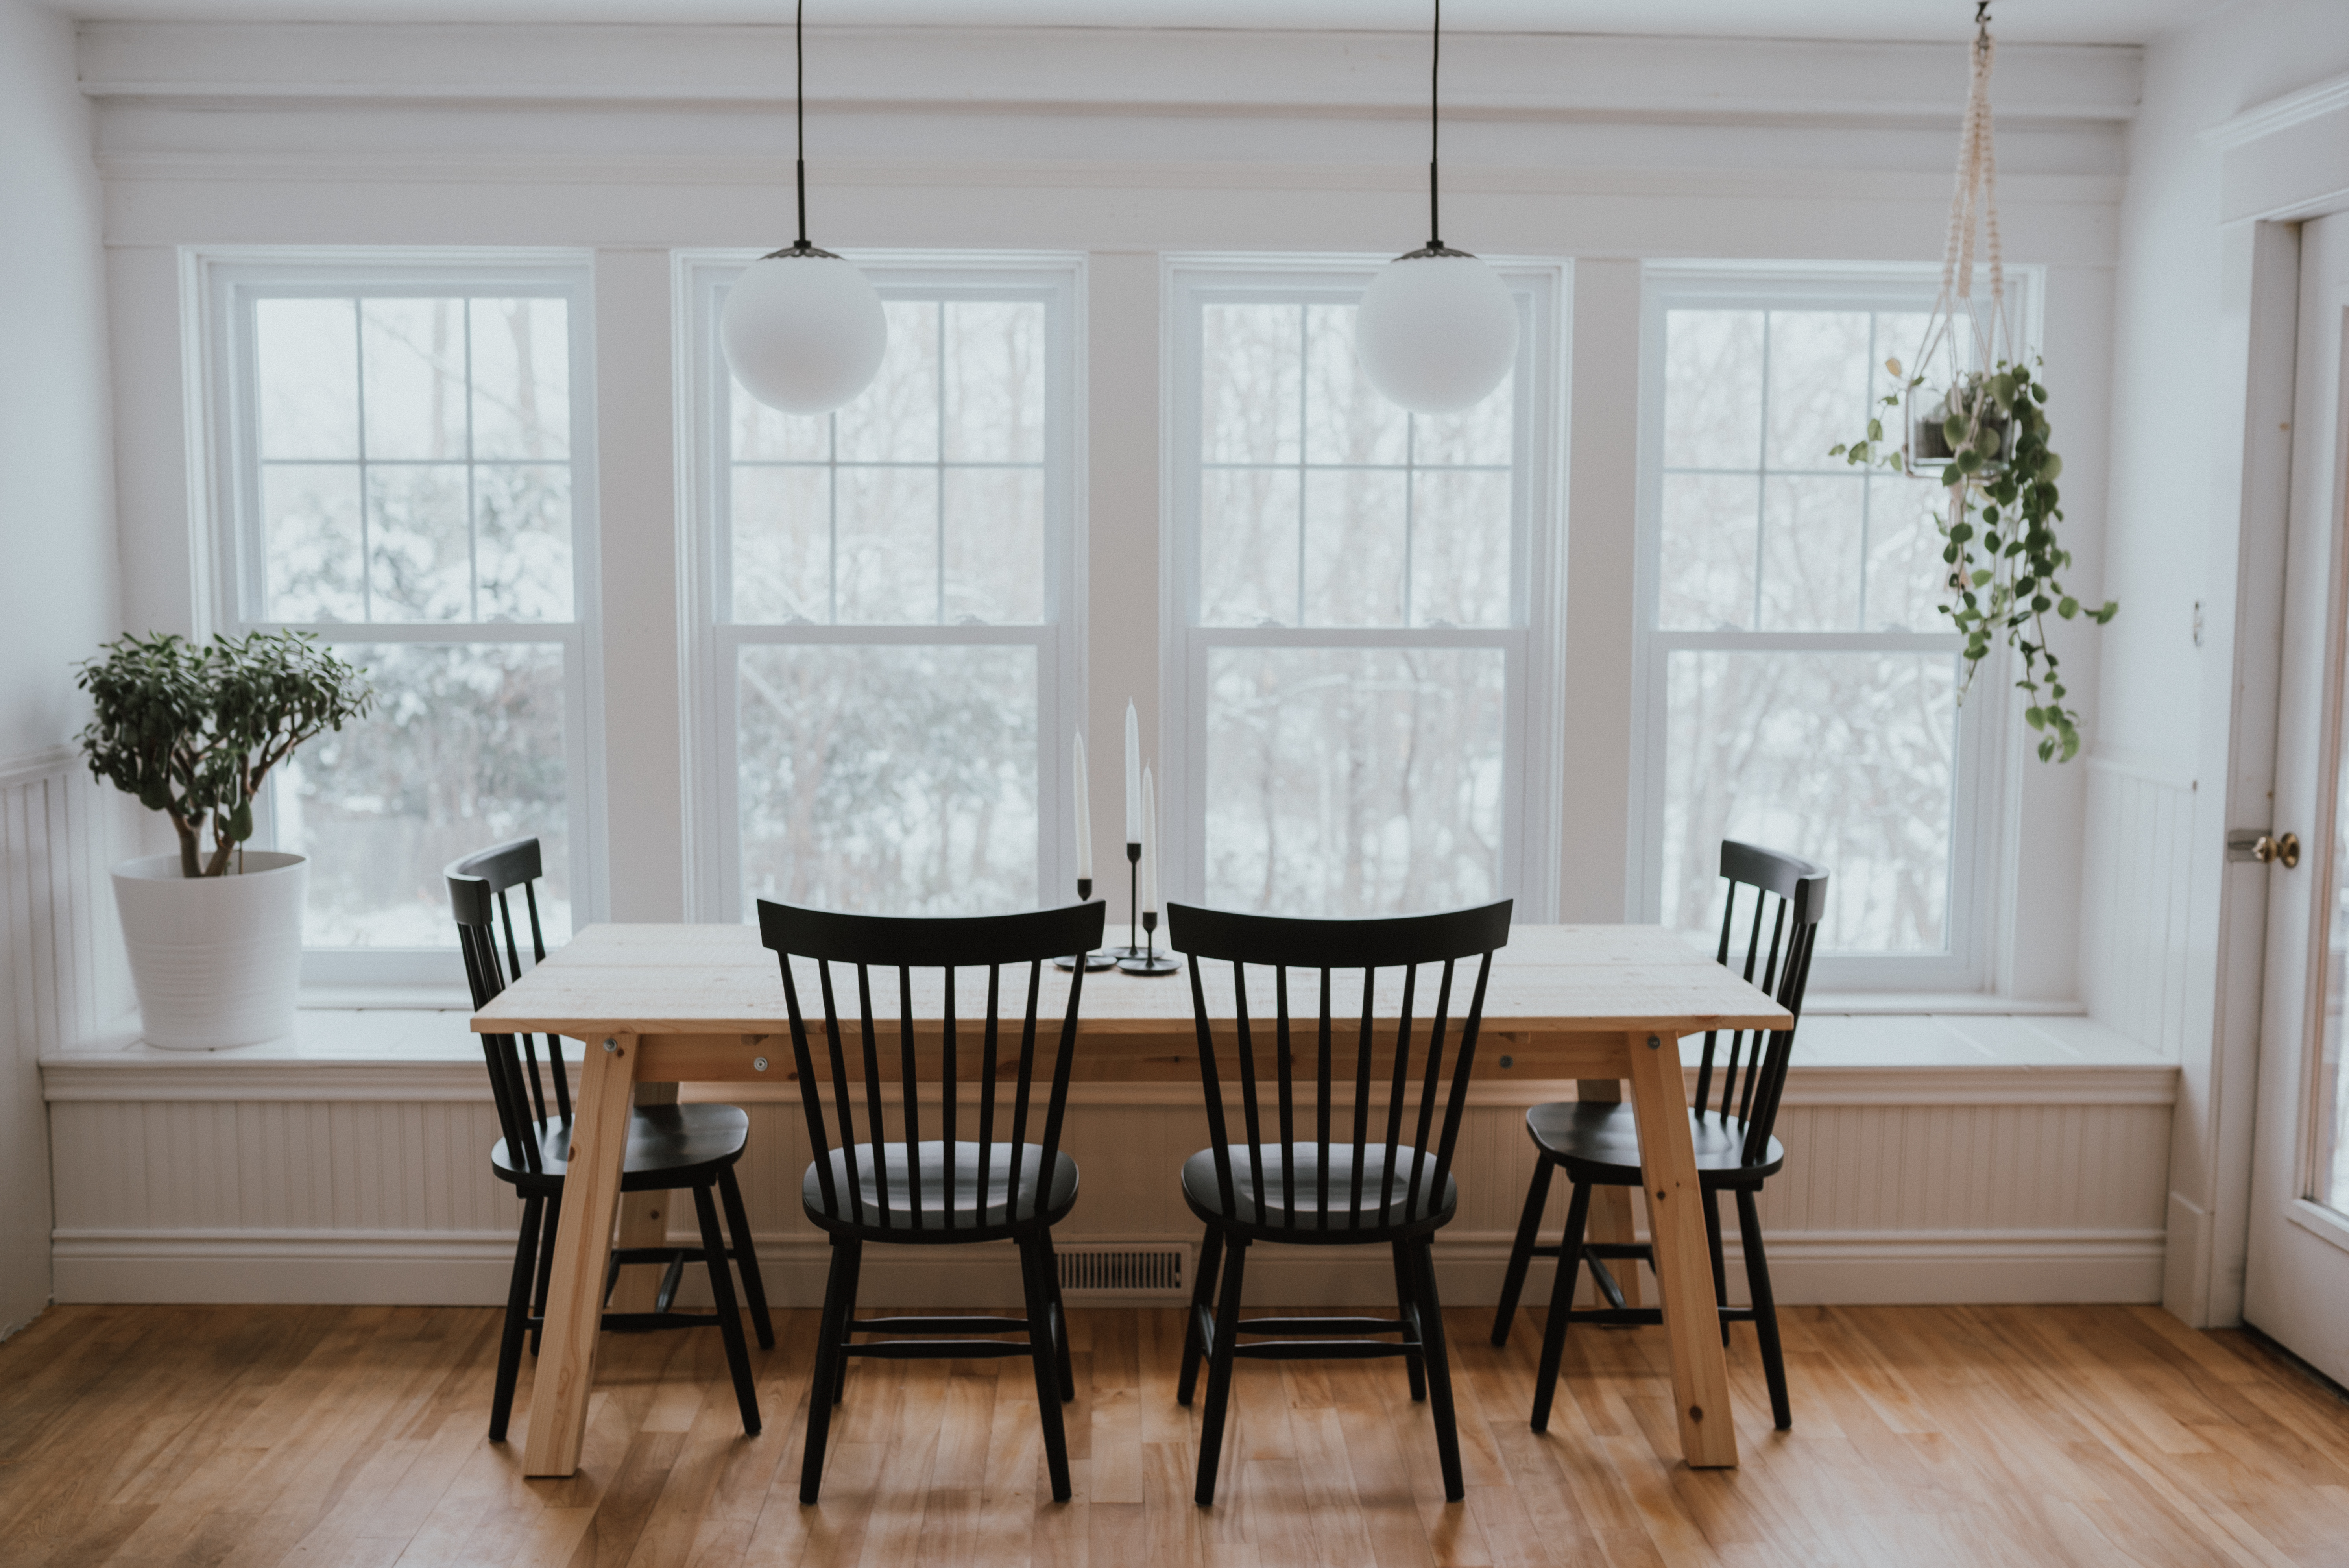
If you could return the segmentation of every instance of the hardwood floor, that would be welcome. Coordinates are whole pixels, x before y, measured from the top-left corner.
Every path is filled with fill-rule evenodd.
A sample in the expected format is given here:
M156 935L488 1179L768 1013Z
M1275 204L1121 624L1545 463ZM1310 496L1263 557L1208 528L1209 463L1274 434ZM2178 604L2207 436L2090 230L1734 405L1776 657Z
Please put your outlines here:
M1506 1352L1491 1349L1478 1309L1449 1313L1469 1493L1445 1506L1423 1406L1411 1405L1398 1363L1242 1363L1218 1507L1190 1503L1195 1422L1173 1399L1179 1321L1174 1312L1075 1311L1076 1404L1067 1409L1076 1500L1050 1503L1026 1360L857 1364L833 1435L823 1504L802 1510L795 1494L813 1312L780 1313L778 1348L761 1357L764 1436L742 1438L716 1334L606 1337L581 1474L567 1482L521 1480L518 1444L485 1441L496 1314L471 1308L57 1307L0 1350L0 1563L15 1568L145 1564L2293 1564L2349 1563L2349 1405L2240 1334L2194 1334L2152 1307L1804 1308L1785 1314L1796 1428L1774 1433L1750 1329L1737 1330L1731 1363L1744 1468L1694 1473L1679 1465L1661 1330L1577 1332L1549 1436L1526 1428L1539 1324L1526 1314Z

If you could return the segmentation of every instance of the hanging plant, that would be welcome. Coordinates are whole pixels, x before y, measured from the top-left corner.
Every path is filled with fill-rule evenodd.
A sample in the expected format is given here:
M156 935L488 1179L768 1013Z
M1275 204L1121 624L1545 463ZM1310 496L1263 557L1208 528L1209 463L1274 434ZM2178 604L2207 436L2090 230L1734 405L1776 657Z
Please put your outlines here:
M1947 493L1946 506L1934 514L1949 571L1942 611L1965 639L1961 702L1981 663L2002 639L2019 654L2024 720L2041 737L2037 750L2041 761L2069 762L2081 747L2077 711L2070 707L2044 622L2047 614L2107 624L2119 607L2114 600L2091 608L2064 589L2060 576L2073 560L2058 541L2062 460L2052 448L2041 362L2020 354L2007 313L1995 192L1995 157L1988 89L1993 50L1986 0L1981 2L1941 285L1922 345L1908 369L1898 358L1886 361L1898 389L1881 400L1900 426L1897 441L1886 439L1884 415L1870 418L1863 440L1830 449L1850 463L1937 479ZM1985 306L1972 296L1977 223L1984 234L1990 299Z

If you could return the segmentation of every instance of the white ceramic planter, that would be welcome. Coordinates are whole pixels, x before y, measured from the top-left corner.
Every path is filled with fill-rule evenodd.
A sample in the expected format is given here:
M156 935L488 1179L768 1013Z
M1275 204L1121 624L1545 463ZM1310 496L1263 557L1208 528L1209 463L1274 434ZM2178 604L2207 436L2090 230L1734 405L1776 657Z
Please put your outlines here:
M210 1049L254 1044L292 1033L300 962L302 914L306 888L306 860L291 853L252 851L243 855L243 872L218 877L185 878L176 853L129 861L113 868L112 879L148 1044L172 1049Z

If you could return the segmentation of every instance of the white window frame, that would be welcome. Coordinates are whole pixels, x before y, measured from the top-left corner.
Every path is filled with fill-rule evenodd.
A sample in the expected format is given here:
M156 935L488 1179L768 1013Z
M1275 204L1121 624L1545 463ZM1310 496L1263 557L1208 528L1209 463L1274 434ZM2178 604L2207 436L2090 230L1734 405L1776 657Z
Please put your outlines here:
M1959 652L1963 639L1954 632L1693 632L1660 630L1665 317L1672 308L1925 310L1930 307L1940 283L1938 267L1897 265L1649 262L1643 268L1634 671L1633 776L1630 877L1636 920L1661 920L1666 675L1671 652L1705 649L1872 652ZM1810 981L1815 992L1985 992L1994 984L1995 928L2006 815L2002 791L2011 711L2006 658L2002 650L1982 667L1959 709L1952 798L1946 951L1935 953L1819 952ZM2038 351L2043 278L2038 268L2008 268L2009 307L2027 356ZM1905 344L1891 352L1905 359L1915 348Z
M314 632L324 641L424 644L538 644L563 648L570 895L574 928L605 918L608 896L602 690L592 252L550 249L402 247L189 247L180 250L191 493L193 630L199 638L272 627ZM571 622L278 622L260 618L264 586L259 524L259 462L252 401L255 384L254 302L264 296L347 297L357 293L444 297L561 297L567 303L570 379L571 549L574 616ZM305 949L301 978L305 988L449 992L460 974L453 942L442 948ZM274 843L271 791L257 804L255 844Z
M1068 252L843 251L885 298L1032 300L1045 305L1048 362L1044 480L1045 620L1033 625L800 625L737 623L719 618L728 602L727 565L730 379L717 334L724 290L761 252L683 250L673 254L678 467L683 614L688 919L720 923L749 919L740 887L736 660L743 646L1019 646L1037 649L1038 900L1046 905L1062 901L1074 877L1069 754L1082 713L1085 575L1083 548L1084 256Z
M1519 921L1553 922L1558 907L1560 754L1558 715L1563 649L1564 301L1569 298L1567 264L1536 259L1486 257L1517 301L1520 322L1512 500L1512 598L1506 628L1250 628L1198 626L1205 306L1210 303L1354 303L1388 256L1167 255L1162 267L1163 353L1165 373L1161 572L1163 730L1178 754L1164 770L1162 875L1167 897L1200 898L1206 883L1206 663L1214 648L1498 648L1505 652L1506 686L1499 897L1515 899Z

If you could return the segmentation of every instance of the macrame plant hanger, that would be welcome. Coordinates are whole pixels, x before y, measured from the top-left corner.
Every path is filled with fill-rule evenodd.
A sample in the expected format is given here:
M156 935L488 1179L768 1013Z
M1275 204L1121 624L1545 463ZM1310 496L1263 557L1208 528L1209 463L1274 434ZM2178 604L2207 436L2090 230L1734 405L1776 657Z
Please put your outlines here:
M1905 409L1906 465L1910 472L1934 472L1952 453L1941 427L1947 412L1961 411L1966 420L1966 442L1974 438L1992 400L1977 394L1961 410L1941 405L1940 399L1958 392L1969 373L1985 374L2016 357L2007 309L1996 192L1996 158L1989 88L1995 47L1990 26L1990 0L1977 0L1969 94L1961 123L1961 146L1939 294L1920 350L1905 374L1920 379L1909 389ZM1973 296L1978 231L1988 274L1990 297L1986 309Z

